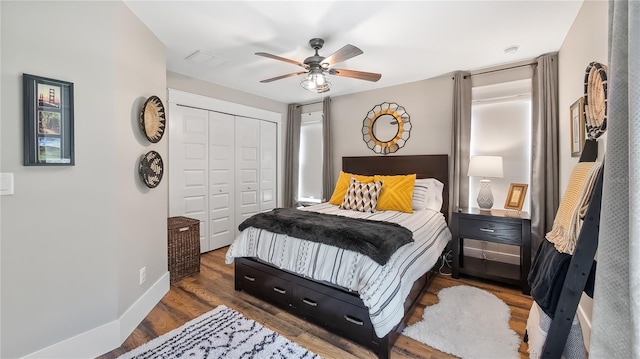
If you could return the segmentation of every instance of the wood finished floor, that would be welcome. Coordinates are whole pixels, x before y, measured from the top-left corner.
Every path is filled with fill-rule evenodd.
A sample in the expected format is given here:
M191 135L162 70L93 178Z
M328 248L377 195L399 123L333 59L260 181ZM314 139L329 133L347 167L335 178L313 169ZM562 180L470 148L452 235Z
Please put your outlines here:
M243 292L235 292L233 282L233 266L223 263L227 247L201 255L201 273L172 284L169 291L119 348L97 358L108 359L114 358L207 312L219 305L223 304L262 324L325 358L376 358L373 352L305 321ZM524 333L529 309L532 303L531 297L524 295L517 289L473 279L453 279L448 276L437 275L433 282L423 293L419 300L419 306L411 315L409 325L421 320L424 307L438 302L437 293L443 288L464 284L487 290L494 294L508 304L511 310L510 326L522 338ZM455 358L405 336L400 335L392 350L391 358ZM520 358L527 358L527 344L522 342L520 346Z

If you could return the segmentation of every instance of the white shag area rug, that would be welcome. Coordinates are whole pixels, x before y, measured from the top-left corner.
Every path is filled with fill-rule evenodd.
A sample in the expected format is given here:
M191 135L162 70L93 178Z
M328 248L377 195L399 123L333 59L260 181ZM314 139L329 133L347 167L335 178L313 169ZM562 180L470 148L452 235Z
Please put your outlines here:
M288 359L292 358L321 359L318 355L301 347L267 328L233 310L222 305L209 312L204 314L169 332L117 358L120 359L145 358L256 358L277 358Z
M464 285L445 288L438 293L439 300L437 304L425 308L422 320L404 329L403 334L434 348L464 359L479 358L519 358L520 337L509 327L510 309L507 304L494 295L484 290Z

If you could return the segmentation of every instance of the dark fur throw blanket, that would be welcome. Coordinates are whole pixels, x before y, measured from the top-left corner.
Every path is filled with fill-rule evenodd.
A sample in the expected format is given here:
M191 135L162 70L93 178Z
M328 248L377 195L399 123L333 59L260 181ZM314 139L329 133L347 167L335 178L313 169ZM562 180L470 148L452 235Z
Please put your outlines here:
M268 212L256 214L240 224L238 229L241 231L249 227L253 227L310 241L322 243L361 253L369 257L383 266L398 248L413 241L412 232L406 228L394 223L352 218L329 214L297 210L293 208L278 208Z

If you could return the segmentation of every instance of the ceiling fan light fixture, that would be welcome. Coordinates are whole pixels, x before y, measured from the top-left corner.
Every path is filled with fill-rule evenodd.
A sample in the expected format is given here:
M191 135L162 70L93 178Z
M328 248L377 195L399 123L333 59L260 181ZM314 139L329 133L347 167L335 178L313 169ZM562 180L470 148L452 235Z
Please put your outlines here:
M331 84L326 77L326 75L322 71L312 70L303 78L300 84L305 89L312 92L321 93L329 91Z

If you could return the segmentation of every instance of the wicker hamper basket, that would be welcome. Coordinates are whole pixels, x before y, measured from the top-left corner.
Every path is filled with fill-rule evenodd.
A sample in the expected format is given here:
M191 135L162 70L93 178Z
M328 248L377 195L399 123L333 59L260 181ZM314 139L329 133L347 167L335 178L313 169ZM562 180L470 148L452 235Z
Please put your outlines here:
M178 217L172 217L168 219L168 264L170 275L170 282L173 283L185 277L198 273L200 270L200 228L199 230L200 220L180 216Z

